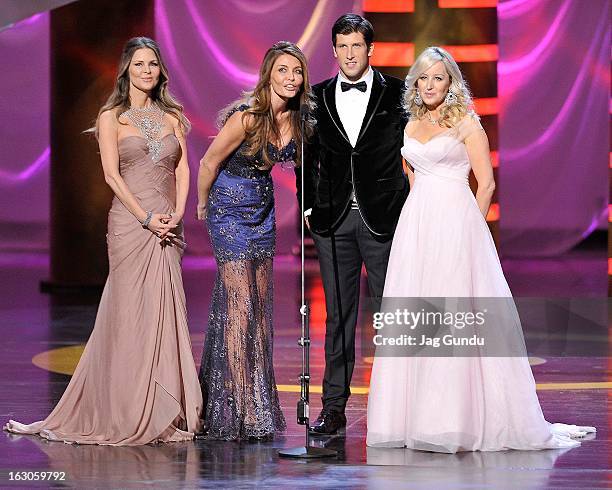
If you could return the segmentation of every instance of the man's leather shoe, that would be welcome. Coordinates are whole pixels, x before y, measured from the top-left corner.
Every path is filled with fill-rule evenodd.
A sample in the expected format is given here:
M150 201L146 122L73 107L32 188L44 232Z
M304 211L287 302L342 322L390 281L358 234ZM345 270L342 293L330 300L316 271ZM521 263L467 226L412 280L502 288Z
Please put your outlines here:
M329 435L334 434L341 428L346 426L346 415L337 411L323 409L313 425L309 427L310 434Z

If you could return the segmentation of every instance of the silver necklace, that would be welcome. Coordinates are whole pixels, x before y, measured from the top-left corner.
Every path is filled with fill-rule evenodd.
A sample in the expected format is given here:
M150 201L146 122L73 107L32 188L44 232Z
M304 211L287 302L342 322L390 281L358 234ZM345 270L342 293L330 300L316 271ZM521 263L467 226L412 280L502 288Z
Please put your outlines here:
M430 112L428 111L427 110L426 115L429 121L432 125L434 125L438 124L439 120L439 118L434 120L432 117Z
M141 132L147 142L149 153L153 161L158 161L160 157L163 145L161 136L164 124L163 123L164 112L155 103L150 106L142 108L130 108L122 114L129 118L132 122Z

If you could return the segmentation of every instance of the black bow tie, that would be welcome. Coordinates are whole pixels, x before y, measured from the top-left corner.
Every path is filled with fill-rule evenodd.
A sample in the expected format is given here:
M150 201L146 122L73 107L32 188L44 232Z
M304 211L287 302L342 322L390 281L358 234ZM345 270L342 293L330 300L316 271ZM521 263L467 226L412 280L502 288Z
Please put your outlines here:
M367 84L365 81L361 81L357 83L349 83L341 81L341 88L342 92L345 92L353 88L354 88L362 92L366 92L367 88Z

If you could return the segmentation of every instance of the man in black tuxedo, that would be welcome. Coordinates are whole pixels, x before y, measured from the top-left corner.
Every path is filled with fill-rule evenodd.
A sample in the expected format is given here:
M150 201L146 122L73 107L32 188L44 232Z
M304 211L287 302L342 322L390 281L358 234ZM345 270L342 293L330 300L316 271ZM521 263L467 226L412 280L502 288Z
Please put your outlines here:
M331 434L346 425L345 407L350 394L350 384L355 360L355 340L361 268L364 263L367 271L370 295L380 303L393 234L400 212L408 193L408 182L404 175L400 151L406 118L401 106L404 83L399 79L383 75L368 64L373 50L373 28L369 21L358 15L346 14L337 20L332 29L333 52L339 66L338 76L313 86L317 107L315 112L316 130L308 145L304 166L305 206L304 215L317 249L325 294L327 312L325 346L326 365L323 386L323 409L309 432L317 434ZM296 169L299 198L301 190L300 169Z

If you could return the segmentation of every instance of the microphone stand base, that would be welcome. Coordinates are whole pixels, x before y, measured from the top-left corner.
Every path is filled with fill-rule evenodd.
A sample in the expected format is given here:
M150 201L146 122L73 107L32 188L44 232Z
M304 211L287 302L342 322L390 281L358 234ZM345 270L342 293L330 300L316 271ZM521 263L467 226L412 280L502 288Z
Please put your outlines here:
M313 459L331 457L337 457L337 451L330 449L317 447L305 446L300 447L290 448L279 450L278 453L280 457L294 458L307 459Z

